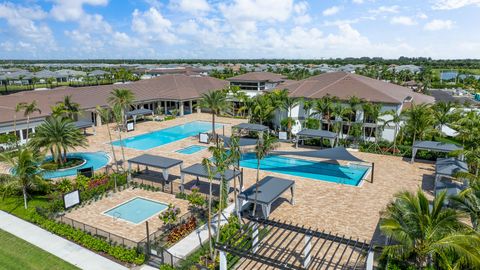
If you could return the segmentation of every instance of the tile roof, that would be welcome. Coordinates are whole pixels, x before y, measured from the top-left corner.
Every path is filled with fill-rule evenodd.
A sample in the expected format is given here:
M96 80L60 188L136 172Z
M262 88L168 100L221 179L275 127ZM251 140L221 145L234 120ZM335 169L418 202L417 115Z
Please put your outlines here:
M37 99L37 103L42 112L40 115L34 114L31 118L47 116L51 113L51 106L58 102L63 101L64 97L68 95L72 95L72 101L80 104L82 109L90 109L94 108L98 105L102 106L107 104L107 99L113 89L130 89L134 94L137 102L143 102L153 100L185 100L199 98L202 94L211 90L221 89L227 86L229 82L210 77L190 76L175 74L177 75L165 75L146 80L141 80L136 82L125 84L104 85L85 87L63 87L52 90L40 91L25 91L0 97L0 123L13 121L13 112L16 105L21 102L31 102ZM22 113L17 113L17 119L19 120L24 118Z
M229 81L261 81L276 82L280 82L285 81L286 77L286 76L279 74L268 72L251 72L243 74L226 79Z
M291 97L319 98L328 95L337 97L342 100L346 100L353 96L372 102L384 103L401 104L408 97L413 97L413 102L420 103L433 103L435 99L433 97L414 92L408 88L378 80L355 74L343 72L332 72L318 75L296 82L285 85L285 88L289 90Z

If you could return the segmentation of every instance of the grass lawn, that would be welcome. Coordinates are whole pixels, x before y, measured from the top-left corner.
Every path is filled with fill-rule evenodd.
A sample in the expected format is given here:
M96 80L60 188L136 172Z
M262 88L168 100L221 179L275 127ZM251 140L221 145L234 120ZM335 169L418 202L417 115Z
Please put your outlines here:
M46 206L48 203L48 199L43 196L36 196L34 195L28 199L28 209L24 209L23 197L17 196L7 197L3 199L0 196L0 210L1 210L19 217L23 219L29 220L30 215L35 212L35 208L38 206Z
M0 269L9 269L13 270L17 269L21 270L26 269L31 269L35 270L44 269L78 269L78 268L43 250L5 231L0 230Z

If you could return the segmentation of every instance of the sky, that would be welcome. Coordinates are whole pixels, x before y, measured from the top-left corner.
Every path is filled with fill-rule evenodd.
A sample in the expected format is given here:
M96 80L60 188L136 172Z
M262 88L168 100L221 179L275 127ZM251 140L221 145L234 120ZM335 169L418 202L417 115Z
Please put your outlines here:
M124 59L198 59L219 58L224 59L247 58L299 58L314 59L344 57L373 57L396 58L401 56L416 57L431 57L435 59L462 58L480 58L480 35L477 30L480 23L480 0L227 0L48 0L44 1L26 0L0 1L0 59L96 59L101 58Z

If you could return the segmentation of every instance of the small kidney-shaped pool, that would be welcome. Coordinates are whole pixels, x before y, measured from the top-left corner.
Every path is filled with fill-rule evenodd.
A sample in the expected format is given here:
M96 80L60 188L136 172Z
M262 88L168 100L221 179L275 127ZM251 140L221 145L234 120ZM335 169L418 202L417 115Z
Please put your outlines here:
M85 160L81 165L74 167L66 169L62 169L53 171L45 171L42 176L46 179L58 178L62 177L73 176L77 175L77 170L80 169L91 167L95 170L101 169L107 165L110 161L110 157L104 152L78 152L72 153L67 154L67 158L76 158ZM50 159L48 156L46 160Z

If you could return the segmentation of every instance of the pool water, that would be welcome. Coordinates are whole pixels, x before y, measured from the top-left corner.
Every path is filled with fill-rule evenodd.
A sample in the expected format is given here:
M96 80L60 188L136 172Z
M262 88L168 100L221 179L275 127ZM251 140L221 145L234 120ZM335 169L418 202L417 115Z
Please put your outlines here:
M180 149L176 151L177 153L186 154L192 154L198 152L207 148L206 146L197 145L193 145L191 146L190 146Z
M91 167L95 170L100 169L107 165L110 159L108 155L104 152L79 152L75 153L68 153L67 156L69 158L75 158L84 159L85 163L79 166L68 169L65 169L53 171L46 171L42 174L43 178L48 179L57 178L62 177L73 176L77 175L77 170L80 169ZM47 157L46 160L52 159L51 157Z
M184 139L189 137L198 135L199 133L211 131L213 125L209 122L195 121L180 125L179 125L132 137L123 139L123 146L134 149L139 150L146 150L170 143ZM215 124L215 129L221 128L224 125L220 124ZM111 144L116 146L120 146L120 141L116 141Z
M159 213L163 211L168 208L168 205L163 203L139 197L134 197L136 198L130 200L107 211L103 213L114 218L122 219L129 222L137 224L142 222Z
M263 170L278 173L331 182L344 184L354 186L358 186L361 181L368 170L368 167L355 165L356 166L344 166L323 162L318 162L276 155L270 155L261 160L260 170ZM240 165L244 167L255 169L257 168L257 161L255 153L247 153L242 156L242 159Z

